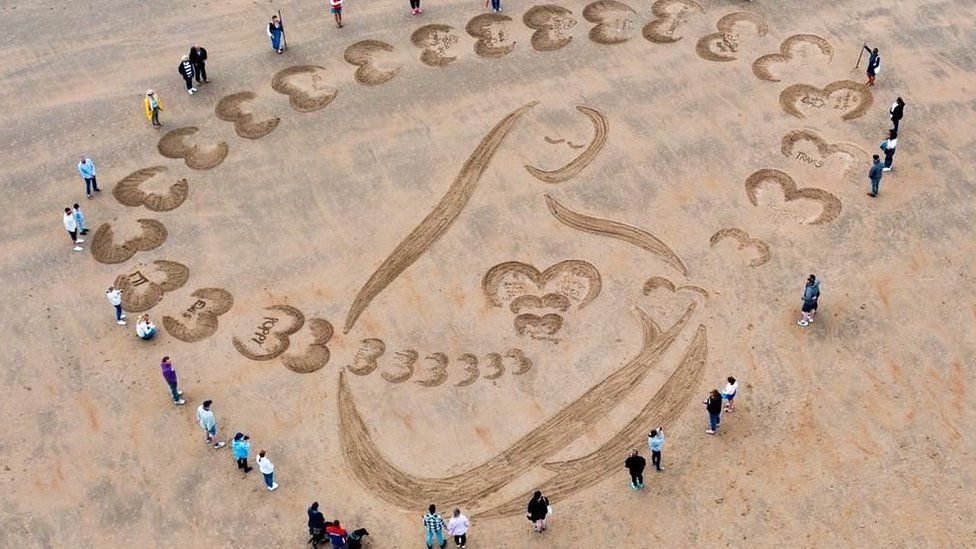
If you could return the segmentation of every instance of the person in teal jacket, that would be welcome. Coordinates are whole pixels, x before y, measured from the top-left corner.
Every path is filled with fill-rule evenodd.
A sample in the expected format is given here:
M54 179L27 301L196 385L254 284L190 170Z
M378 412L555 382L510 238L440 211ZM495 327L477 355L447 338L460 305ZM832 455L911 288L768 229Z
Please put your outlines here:
M241 469L246 473L251 471L253 467L249 467L247 461L250 449L249 437L239 432L235 436L232 442L232 449L233 455L236 460L239 469Z

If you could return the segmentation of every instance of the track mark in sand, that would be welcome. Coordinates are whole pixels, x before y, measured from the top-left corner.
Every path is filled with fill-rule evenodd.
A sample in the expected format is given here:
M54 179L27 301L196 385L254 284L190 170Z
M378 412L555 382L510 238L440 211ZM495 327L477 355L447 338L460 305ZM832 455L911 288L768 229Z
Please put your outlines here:
M414 372L416 362L419 358L419 354L415 351L411 349L395 352L395 360L396 368L401 371L398 373L382 372L381 377L387 382L396 384L404 382L411 378Z
M118 202L129 207L144 206L151 211L167 211L175 209L183 203L188 196L189 186L186 179L181 179L171 185L166 194L159 194L154 192L148 193L140 189L140 185L155 176L168 170L162 166L153 166L135 171L116 183L113 189L113 195Z
M606 117L597 110L582 106L576 106L577 110L589 118L594 128L594 137L585 150L573 160L561 168L550 171L544 171L526 164L525 169L536 178L547 183L559 183L567 181L579 173L594 160L605 144L608 133L608 123ZM552 143L547 136L546 140Z
M589 31L589 39L597 44L610 45L625 42L631 38L631 31L635 26L636 11L624 3L614 0L598 0L587 5L583 11L583 16L587 21L596 24Z
M409 473L398 468L386 459L376 446L351 393L344 370L340 372L337 401L339 416L339 434L343 457L354 477L363 485L385 501L405 509L415 509L435 500L446 505L474 504L503 487L519 476L576 440L586 427L603 417L635 387L660 360L687 323L695 308L693 303L681 318L665 333L642 311L635 308L643 335L641 350L634 358L501 452L463 472L442 478L424 478Z
M697 293L704 298L707 299L709 295L708 291L698 286L690 285L676 286L668 279L663 277L651 276L644 284L642 288L643 295L648 296L656 290L662 288L667 290L671 293L686 291Z
M573 37L567 32L578 23L570 10L560 6L551 4L532 6L523 16L523 23L529 28L535 30L530 39L532 47L537 51L553 51L561 49L570 43Z
M138 219L137 222L141 227L140 235L127 240L121 244L115 244L114 231L111 223L104 223L95 231L90 248L93 258L99 262L109 264L116 264L124 262L140 251L147 251L157 248L166 240L168 233L165 227L158 221L151 219Z
M449 363L449 359L446 354L439 352L435 352L425 358L431 361L435 364L429 368L430 377L413 381L423 387L434 387L439 386L447 380L448 376L447 367Z
M254 332L244 337L233 336L232 343L235 349L243 356L254 361L262 361L271 360L280 356L287 351L291 343L290 336L298 332L305 324L305 315L298 309L289 305L274 305L265 308L260 318L254 320Z
M822 111L827 110L840 111L842 120L852 120L865 114L873 103L873 96L868 86L864 84L850 80L843 80L833 82L822 88L806 84L797 84L789 86L781 92L779 100L781 105L785 112L798 118L806 118L805 111L816 110Z
M596 450L584 456L571 460L545 463L544 467L556 475L535 489L542 490L550 499L562 501L579 491L598 483L608 476L618 472L620 464L631 448L643 447L646 443L646 433L649 425L673 424L688 405L702 377L707 361L708 350L706 329L703 325L699 325L694 338L685 350L675 370L664 384L635 417L630 420L627 425ZM531 498L531 490L491 509L473 514L477 518L499 518L524 513L525 501Z
M452 26L441 24L430 24L422 27L413 32L411 36L411 43L416 47L422 50L420 58L421 62L432 67L440 67L445 66L457 60L456 56L448 55L448 51L458 45L460 39Z
M331 354L328 344L334 333L333 325L325 319L311 317L305 325L312 335L312 340L301 353L286 353L281 356L282 363L287 369L293 372L303 374L315 372L328 364Z
M746 23L755 29L755 35L760 37L766 35L769 30L766 21L757 14L750 12L736 12L723 16L716 24L717 32L706 35L699 39L696 45L696 52L702 59L719 62L728 62L737 59L736 54L740 49L743 35L736 31L736 27Z
M288 96L290 105L295 111L306 113L322 109L329 105L337 96L338 90L326 84L326 69L320 66L308 65L299 65L286 68L273 75L271 87L277 92Z
M772 255L768 245L763 241L759 239L753 238L744 230L737 228L724 228L713 234L710 238L710 245L713 247L719 244L722 240L731 239L737 243L737 249L742 250L750 248L756 251L757 256L749 262L749 266L754 268L764 264L770 260Z
M384 57L384 54L394 51L393 46L385 42L377 40L365 40L355 43L346 48L343 58L346 62L358 67L353 75L357 82L365 86L376 86L387 82L395 77L400 72L401 66L386 71L376 66L376 62Z
M180 263L166 260L157 260L149 264L140 263L115 278L114 287L121 291L123 309L130 312L142 312L150 309L162 301L165 293L173 291L184 286L189 277L189 268Z
M200 131L195 127L184 127L172 130L163 136L157 144L157 150L164 158L183 159L186 165L192 169L199 170L209 170L222 163L230 151L226 142L221 141L215 144L207 146L202 146L190 138Z
M243 91L226 96L220 99L215 108L215 113L218 119L234 123L235 132L242 138L251 139L258 139L271 133L279 125L280 117L275 117L258 120L251 111L242 105L252 101L258 96L252 91Z
M745 183L745 189L750 203L754 206L758 205L757 193L760 188L770 183L778 186L782 193L785 203L797 200L808 200L819 204L821 208L820 214L804 223L814 225L829 223L838 217L842 210L842 202L834 195L819 188L804 188L798 189L796 183L789 174L776 169L762 169L749 176Z
M510 113L491 129L468 158L448 190L438 203L419 225L396 247L371 276L355 297L346 318L343 331L347 334L373 299L432 246L451 226L468 202L487 167L503 141L521 117L538 102L531 102Z
M847 166L844 172L847 177L852 178L856 177L859 173L860 158L867 157L868 153L856 145L844 142L832 143L827 142L815 132L810 130L794 130L783 136L781 150L784 156L795 160L803 165L818 168L824 166L826 159L832 155L838 155ZM798 145L806 142L811 143L816 149L819 156L801 151L797 151Z
M674 35L677 27L686 22L691 14L704 14L702 6L692 0L658 0L652 4L651 9L655 19L645 25L642 31L643 37L650 42L657 44L665 44L680 41L683 37Z
M357 352L354 359L353 364L344 367L355 375L365 376L370 374L377 369L379 365L378 360L386 351L386 344L382 340L375 338L366 338L361 341L361 347Z
M194 303L181 313L179 317L163 316L163 326L170 335L183 342L196 342L211 336L215 333L219 325L218 317L231 309L233 305L233 295L222 288L201 288L191 293L191 297L197 298Z
M485 13L472 18L465 27L466 32L472 37L477 39L473 48L477 56L488 58L498 58L510 54L515 48L515 41L511 39L511 33L510 29L512 20L509 16L498 13Z
M780 80L770 68L776 65L786 63L797 57L805 60L806 56L800 47L806 45L816 47L822 57L826 57L828 64L832 59L834 52L833 47L825 38L812 34L798 34L789 37L782 42L778 53L764 55L756 59L752 65L752 71L757 78L771 82L779 82Z
M667 264L683 274L687 275L687 268L675 252L661 240L644 230L615 221L589 216L570 210L546 193L545 197L549 211L556 219L565 225L584 232L617 239L641 248L660 258Z

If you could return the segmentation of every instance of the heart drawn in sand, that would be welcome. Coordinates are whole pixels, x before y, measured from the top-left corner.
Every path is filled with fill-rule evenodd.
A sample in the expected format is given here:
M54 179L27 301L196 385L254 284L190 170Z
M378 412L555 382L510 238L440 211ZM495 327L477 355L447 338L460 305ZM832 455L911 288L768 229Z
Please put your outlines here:
M211 336L215 333L218 327L218 317L229 311L232 307L234 302L232 294L224 289L211 287L196 290L190 295L196 300L178 316L163 316L163 325L168 333L175 338L184 342L196 342Z
M273 305L264 309L259 318L253 319L247 329L252 333L242 337L234 336L232 342L235 349L242 355L251 360L258 361L271 360L280 356L288 350L291 342L289 336L299 331L305 325L305 315L298 309L289 305Z
M272 88L277 92L288 96L290 105L294 110L304 113L316 111L328 106L337 96L338 90L326 84L326 69L320 66L308 65L299 65L286 68L275 74L272 79Z
M816 225L828 223L838 217L842 209L842 202L834 195L819 188L798 188L795 182L789 174L776 169L762 169L749 176L745 183L746 194L751 204L755 206L759 205L758 194L760 188L770 185L778 187L781 191L785 202L800 201L808 201L818 204L821 209L820 214L805 221L806 224Z

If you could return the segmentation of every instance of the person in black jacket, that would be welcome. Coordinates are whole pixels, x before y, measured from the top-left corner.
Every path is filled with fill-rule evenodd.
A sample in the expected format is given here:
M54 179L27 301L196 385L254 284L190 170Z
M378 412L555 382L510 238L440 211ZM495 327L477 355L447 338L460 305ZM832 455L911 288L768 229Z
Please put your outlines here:
M878 48L869 48L866 44L863 46L865 51L868 51L869 57L866 72L868 78L867 85L872 87L875 83L875 79L880 69L881 60Z
M899 96L889 109L890 118L893 124L893 131L897 132L899 128L899 123L903 116L905 104L901 97Z
M308 542L315 548L326 540L325 529L326 525L326 521L323 514L318 510L319 504L317 501L311 504L307 511L308 517L308 527L311 538Z
M205 65L205 63L208 57L206 49L194 44L191 48L188 57L191 64L194 70L195 76L197 83L208 83Z
M631 476L631 488L636 491L643 488L643 472L646 466L646 459L639 455L638 450L634 449L629 457L625 461L625 466L628 470Z
M178 72L184 80L188 93L191 95L198 90L193 85L194 70L192 64L190 63L188 55L183 55L178 68Z
M526 515L528 519L534 524L536 532L541 532L547 529L546 520L548 514L549 504L549 500L543 495L541 491L535 491L533 497L528 504Z
M709 415L710 427L705 433L714 435L720 423L720 416L722 409L722 398L718 390L713 389L709 394L706 400L703 402Z

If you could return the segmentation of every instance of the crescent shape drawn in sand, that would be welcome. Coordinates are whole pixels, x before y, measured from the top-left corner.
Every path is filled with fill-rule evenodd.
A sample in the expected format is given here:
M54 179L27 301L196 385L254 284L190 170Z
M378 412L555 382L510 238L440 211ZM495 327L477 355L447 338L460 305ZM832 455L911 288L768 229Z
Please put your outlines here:
M411 474L396 467L377 448L353 399L344 371L340 371L337 401L339 414L341 450L347 465L356 479L382 499L406 510L421 508L433 500L446 505L472 505L503 487L535 466L542 464L547 457L563 449L582 434L585 428L604 416L633 389L660 360L687 323L695 308L693 302L678 321L664 333L643 310L634 307L643 332L643 342L640 352L629 362L589 389L578 398L502 451L480 464L461 473L442 478L425 478Z
M588 147L573 160L559 169L551 171L544 171L527 164L523 166L529 173L541 181L548 183L560 183L569 180L585 168L597 155L606 143L608 131L608 123L606 117L598 111L584 106L577 106L576 109L588 117L594 126L595 135ZM546 140L552 144L557 141L550 141L547 136Z
M534 101L523 106L509 114L491 129L468 158L447 192L427 216L393 251L374 272L355 297L344 323L343 333L348 333L371 301L416 260L438 239L444 234L460 214L472 195L479 181L504 139L523 115L538 103Z

